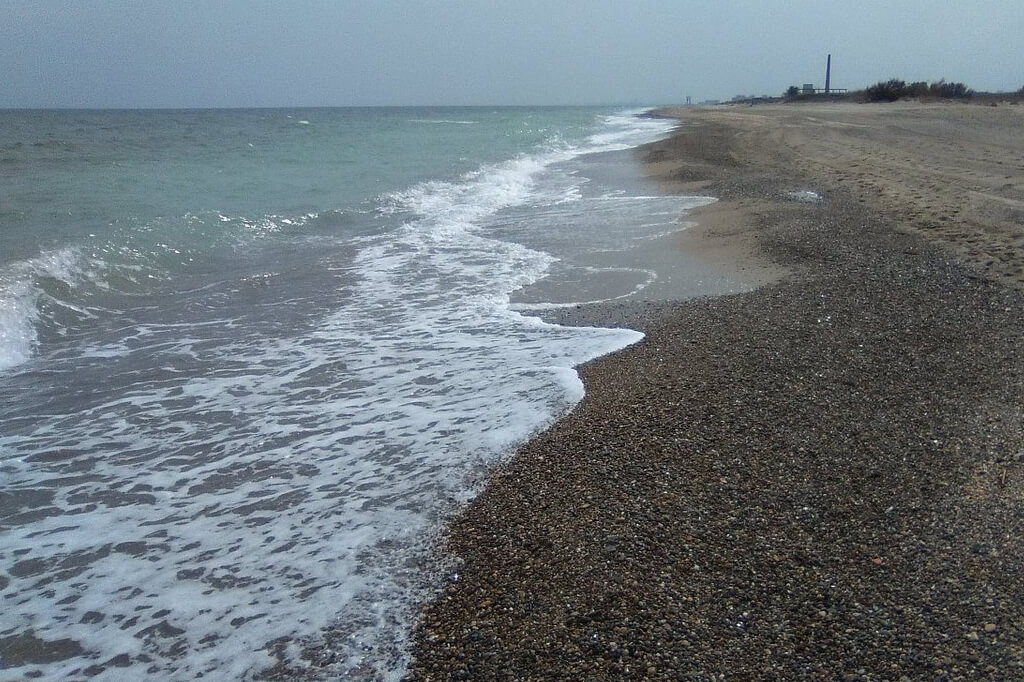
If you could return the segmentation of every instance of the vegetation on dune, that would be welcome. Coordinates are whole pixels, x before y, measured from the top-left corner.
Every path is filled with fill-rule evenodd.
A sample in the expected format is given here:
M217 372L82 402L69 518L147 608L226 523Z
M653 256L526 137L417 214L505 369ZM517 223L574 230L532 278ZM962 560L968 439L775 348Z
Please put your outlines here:
M947 82L944 78L934 82L918 81L907 83L904 79L893 78L888 80L879 82L866 88L853 90L833 89L828 93L818 87L812 91L792 84L778 97L751 97L737 96L732 103L798 102L846 101L853 102L894 102L902 99L933 100L951 100L970 101L991 106L998 106L1001 102L1015 105L1024 103L1024 87L1014 91L1001 91L993 92L973 90L961 82Z
M879 82L869 87L865 91L865 96L868 101L895 101L907 95L907 87L905 81L898 79L890 79L889 81Z
M915 82L908 85L905 81L898 79L891 79L887 81L881 81L867 88L864 92L864 98L870 102L887 101L891 102L904 98L923 98L964 99L971 98L975 92L960 82L948 83L943 79L930 84L924 81Z

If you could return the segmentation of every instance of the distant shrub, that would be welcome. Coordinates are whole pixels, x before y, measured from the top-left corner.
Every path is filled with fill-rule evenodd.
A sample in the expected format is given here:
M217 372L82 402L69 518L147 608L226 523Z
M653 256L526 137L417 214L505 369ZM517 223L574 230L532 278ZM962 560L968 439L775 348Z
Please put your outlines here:
M888 81L876 83L865 90L866 99L870 102L887 101L892 102L897 100L906 95L907 87L905 81L897 79L891 79Z
M892 102L905 97L917 97L956 98L960 99L969 98L975 93L963 83L948 83L943 79L929 84L923 81L915 82L907 85L905 81L898 79L889 79L891 80L877 83L865 90L865 99L870 102L888 101Z
M968 98L973 95L973 91L968 88L964 83L946 83L944 79L931 84L930 89L930 95L943 98Z
M796 85L792 85L787 88L785 93L785 97L790 98L796 98L800 93L800 89ZM1024 88L1021 89L1024 91Z
M928 83L924 81L911 83L908 87L907 85L905 96L914 97L924 97L929 95L930 91L930 87Z

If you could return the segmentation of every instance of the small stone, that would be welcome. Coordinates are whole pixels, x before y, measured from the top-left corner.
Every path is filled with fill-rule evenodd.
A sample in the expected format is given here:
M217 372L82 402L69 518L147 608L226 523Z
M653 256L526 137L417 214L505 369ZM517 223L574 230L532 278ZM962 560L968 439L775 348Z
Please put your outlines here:
M984 629L986 633L990 633L995 632L997 628L996 624L992 623L989 623L984 626Z
M978 632L969 632L966 636L967 639L973 641L977 641L979 638Z

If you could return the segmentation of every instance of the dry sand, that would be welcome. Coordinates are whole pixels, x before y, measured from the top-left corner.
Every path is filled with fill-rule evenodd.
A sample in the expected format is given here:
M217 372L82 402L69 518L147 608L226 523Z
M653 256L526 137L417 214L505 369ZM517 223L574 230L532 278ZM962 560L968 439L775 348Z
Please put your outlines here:
M1021 284L1022 116L1024 108L903 104L732 108L685 112L680 134L641 151L651 175L684 191L709 193L723 200L704 211L702 227L681 236L683 247L766 283L750 293L665 304L640 302L569 310L567 322L629 324L648 333L644 343L581 368L588 396L573 413L520 450L451 528L447 546L462 563L441 595L426 609L416 633L412 680L714 680L1024 680L1024 307ZM823 201L801 201L801 191L817 192Z
M720 145L717 135L696 137L677 152L698 151L697 155L674 154L670 160L657 157L651 165L652 171L682 191L700 190L723 171L717 165L805 176L830 189L844 189L891 219L896 229L917 232L954 250L960 257L995 278L1020 286L1024 281L1024 105L987 106L951 103L870 105L841 103L822 105L778 105L678 111L692 126L710 122L727 125L729 145ZM688 150L689 144L711 146L715 149Z

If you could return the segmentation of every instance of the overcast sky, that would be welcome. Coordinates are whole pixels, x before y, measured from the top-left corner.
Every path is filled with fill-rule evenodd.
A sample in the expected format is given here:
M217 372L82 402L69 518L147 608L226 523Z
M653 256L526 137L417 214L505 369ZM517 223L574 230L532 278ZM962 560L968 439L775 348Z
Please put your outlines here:
M1024 0L507 0L0 0L0 107L159 107L531 104L666 104L746 94L780 94L789 84L823 83L826 54L833 54L833 86L857 88L888 78L961 81L978 90L1015 90L1024 85Z

